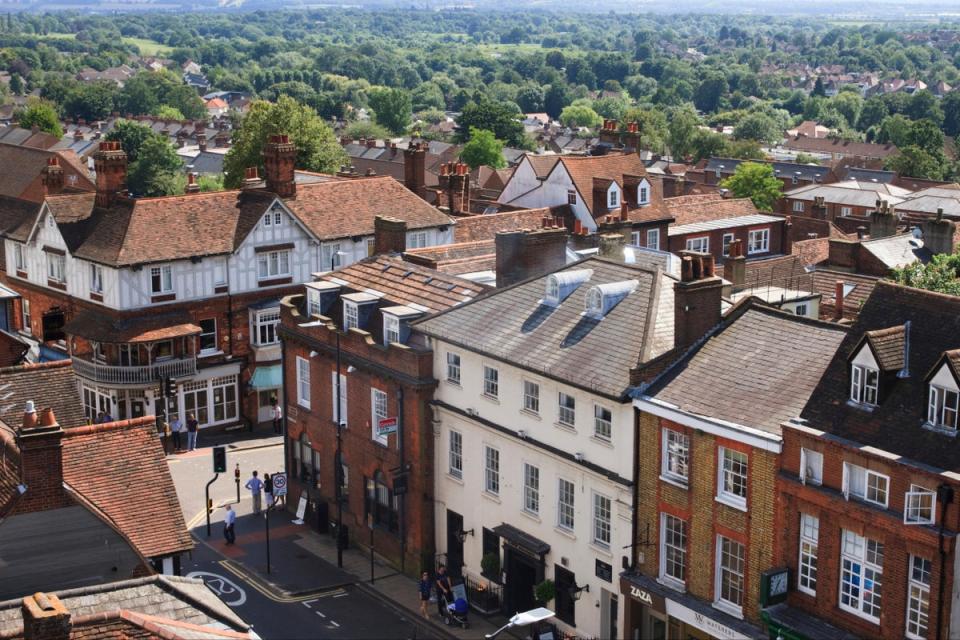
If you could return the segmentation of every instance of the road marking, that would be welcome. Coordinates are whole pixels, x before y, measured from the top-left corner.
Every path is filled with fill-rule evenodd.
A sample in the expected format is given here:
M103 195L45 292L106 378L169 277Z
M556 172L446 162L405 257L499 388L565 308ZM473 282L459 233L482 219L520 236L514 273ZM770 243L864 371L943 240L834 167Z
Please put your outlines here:
M227 577L212 572L200 571L188 573L187 578L201 578L207 586L216 594L221 597L224 603L232 607L238 607L243 605L246 601L247 597L245 592L242 588Z
M302 602L307 601L314 602L321 598L332 597L341 597L337 594L347 595L342 588L331 589L324 592L316 592L300 596L277 595L261 584L261 580L249 572L238 563L230 560L221 560L217 563L241 579L246 585L255 590L265 597L275 602L282 603Z
M315 613L322 618L326 618L326 615L319 611L316 611Z
M329 624L334 628L339 628L340 626L338 623L332 620L331 620Z
M309 603L316 602L316 600L311 600L309 601L303 601L302 603L305 607L310 608L311 608Z
M348 595L348 593L344 591L340 590L343 592L335 594L331 597L337 598L344 597Z

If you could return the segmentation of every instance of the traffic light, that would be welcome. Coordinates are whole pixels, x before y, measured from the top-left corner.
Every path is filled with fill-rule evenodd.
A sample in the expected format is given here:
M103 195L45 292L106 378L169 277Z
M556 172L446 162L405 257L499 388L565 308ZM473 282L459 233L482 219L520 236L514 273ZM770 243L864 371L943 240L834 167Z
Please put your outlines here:
M226 447L221 446L213 447L213 467L214 473L225 473L227 468L226 451Z
M171 378L165 378L163 382L163 395L168 398L175 397L177 393L177 384L175 379Z
M208 514L212 514L213 510L213 499L208 497L207 502L207 510Z

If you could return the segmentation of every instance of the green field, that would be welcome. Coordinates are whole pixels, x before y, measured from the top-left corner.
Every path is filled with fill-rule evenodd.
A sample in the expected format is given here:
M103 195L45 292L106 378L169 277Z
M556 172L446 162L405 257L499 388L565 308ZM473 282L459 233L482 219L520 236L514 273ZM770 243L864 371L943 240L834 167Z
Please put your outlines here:
M122 41L126 44L136 45L139 49L141 56L161 56L169 54L173 50L172 47L167 46L148 39L128 37L124 37Z
M40 35L35 36L41 39L67 39L72 40L76 38L75 34L71 33L65 33L51 32L51 33Z

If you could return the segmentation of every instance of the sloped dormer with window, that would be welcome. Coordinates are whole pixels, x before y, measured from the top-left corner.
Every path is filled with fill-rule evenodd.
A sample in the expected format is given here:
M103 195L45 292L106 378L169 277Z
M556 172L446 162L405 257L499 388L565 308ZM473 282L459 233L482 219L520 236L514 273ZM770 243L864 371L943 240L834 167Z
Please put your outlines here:
M904 369L908 324L865 332L860 341L851 352L850 365L849 399L852 404L865 408L875 407L885 398L893 384Z

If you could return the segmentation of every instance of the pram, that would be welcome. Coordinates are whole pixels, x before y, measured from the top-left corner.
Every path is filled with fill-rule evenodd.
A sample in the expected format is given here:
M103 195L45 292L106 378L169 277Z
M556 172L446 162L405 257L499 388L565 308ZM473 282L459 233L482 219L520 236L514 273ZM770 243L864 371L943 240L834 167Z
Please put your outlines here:
M453 602L448 604L446 608L447 614L444 621L448 625L453 625L458 624L464 629L469 628L468 614L469 606L465 598L461 597L457 597Z

